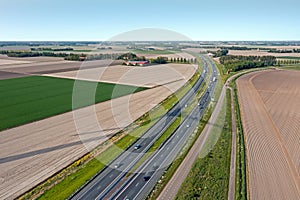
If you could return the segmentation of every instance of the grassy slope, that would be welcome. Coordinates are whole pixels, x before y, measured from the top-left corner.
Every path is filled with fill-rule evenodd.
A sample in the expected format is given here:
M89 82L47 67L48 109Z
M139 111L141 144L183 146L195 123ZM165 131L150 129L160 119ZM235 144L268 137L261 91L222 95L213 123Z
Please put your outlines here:
M231 150L231 116L230 97L230 93L227 91L226 122L222 130L221 136L216 144L210 153L205 157L201 159L200 158L195 162L193 167L177 195L177 199L227 199L228 188L229 178L230 158Z
M45 77L34 76L32 77L19 78L0 81L0 129L1 130L21 125L63 113L72 110L72 100L74 80ZM97 83L85 81L76 81L76 84L80 90L77 90L80 97L76 103L76 108L94 104L96 102L101 102L128 94L146 89L144 88L139 88L131 86L119 85L104 83ZM117 92L113 92L116 87Z
M280 68L284 69L295 70L300 70L300 64L295 64L297 65L283 65L278 68L282 69Z

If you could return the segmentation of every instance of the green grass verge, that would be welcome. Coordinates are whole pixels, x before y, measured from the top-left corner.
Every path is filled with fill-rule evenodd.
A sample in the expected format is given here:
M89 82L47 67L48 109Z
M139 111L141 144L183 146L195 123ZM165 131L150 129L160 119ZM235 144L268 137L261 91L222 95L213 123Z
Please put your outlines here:
M236 80L239 78L237 77L231 82L233 83L234 97L235 114L236 119L237 133L237 144L236 150L237 148L236 163L236 174L235 195L235 199L238 200L246 200L247 198L247 163L245 145L245 141L241 118L240 113L240 109L238 101L237 89L236 84Z
M157 199L160 194L173 175L184 159L195 142L202 132L212 114L213 108L214 110L215 105L213 102L206 110L201 120L200 121L195 133L190 137L186 145L183 149L182 151L173 162L165 172L150 194L148 196L146 199L154 200ZM216 101L219 97L221 92L222 86L221 80L218 79L218 82L215 91L214 96ZM211 75L211 72L209 72L209 75Z
M295 64L297 65L283 65L278 68L282 69L295 70L300 70L300 64Z
M300 60L300 57L286 56L283 56L279 57L276 58L280 59L289 59L296 60Z
M99 83L84 81L76 81L77 93L79 97L76 102L72 102L73 89L75 80L36 76L28 77L4 80L0 81L0 130L2 130L14 127L60 114L67 112L72 110L72 103L74 103L75 109L86 106L105 101L144 90L147 88L145 88L105 83Z
M89 180L98 172L102 170L105 166L113 160L128 147L133 143L149 128L158 120L160 116L164 115L174 104L178 102L178 99L182 98L197 80L200 72L198 70L189 81L189 82L175 93L162 102L161 105L155 108L151 112L151 119L149 113L146 114L124 130L114 136L110 141L114 142L114 145L111 145L111 142L107 142L99 146L95 151L107 147L107 149L99 154L95 159L92 154L88 154L57 174L30 191L23 195L20 199L31 199L35 198L44 199L66 199ZM203 67L199 62L199 70Z
M198 158L194 164L190 172L182 185L177 195L176 199L206 199L204 200L213 199L228 199L228 188L230 172L231 143L231 112L230 97L230 93L231 92L227 91L226 99L226 103L223 107L226 112L220 111L226 115L225 122L223 127L216 127L209 136L214 135L206 144L214 146L212 150L204 153L207 155L203 158ZM218 118L217 123L221 120L221 122L223 117L221 114ZM214 140L217 138L219 138L214 145ZM205 149L209 149L208 145Z

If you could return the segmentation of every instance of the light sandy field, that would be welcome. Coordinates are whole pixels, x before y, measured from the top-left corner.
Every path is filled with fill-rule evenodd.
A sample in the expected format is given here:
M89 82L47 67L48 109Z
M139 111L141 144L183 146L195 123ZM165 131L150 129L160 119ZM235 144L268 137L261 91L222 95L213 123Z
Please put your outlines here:
M17 64L21 64L32 63L29 61L24 61L12 60L4 59L0 59L0 66L3 65L8 65Z
M27 64L13 65L6 65L0 66L0 70L3 71L16 73L33 74L40 74L51 73L69 71L77 70L81 68L99 68L122 63L122 61L116 61L112 62L112 60L102 60L98 61L79 62L75 61L59 61L39 62Z
M181 53L167 54L138 54L138 56L145 56L147 58L154 58L154 59L158 57L168 57L169 59L174 58L185 58L190 59L195 57L185 52L179 52Z
M48 74L43 76L47 76L63 78L68 78L82 80L97 81L113 83L131 85L143 87L153 87L166 84L172 81L178 81L188 78L194 70L194 68L184 64L167 64L163 65L156 65L143 67L139 67L119 65L98 68L78 70L58 73Z
M278 70L270 70L266 71L253 73L240 77L237 82L242 118L246 141L248 167L250 199L283 199L296 200L300 199L300 140L300 72L296 71Z
M251 56L267 56L284 57L300 57L300 53L269 53L265 51L249 50L250 51L233 50L229 50L229 55L234 55Z
M44 56L36 57L27 57L21 58L13 57L9 57L6 55L0 55L0 59L16 61L29 62L42 62L59 61L64 61L64 58L58 57L48 57Z
M93 148L105 141L110 136L130 124L185 84L188 79L195 73L195 67L189 65L181 67L184 79L178 80L178 76L169 76L170 80L165 80L159 76L165 76L158 70L154 73L146 73L136 70L136 77L140 76L147 77L148 80L156 80L158 85L161 79L163 85L166 81L171 83L134 94L105 102L79 110L75 112L71 112L8 130L0 132L0 199L12 199L25 192L40 182L44 180L65 167L83 155ZM98 122L101 128L97 126ZM148 70L146 67L142 69ZM74 120L74 119L76 119L76 126Z

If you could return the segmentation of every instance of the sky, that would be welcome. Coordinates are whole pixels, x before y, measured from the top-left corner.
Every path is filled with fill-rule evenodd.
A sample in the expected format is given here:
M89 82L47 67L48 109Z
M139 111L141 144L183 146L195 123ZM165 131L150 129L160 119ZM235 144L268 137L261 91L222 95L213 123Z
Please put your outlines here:
M0 0L0 41L105 41L122 33L134 30L149 28L165 29L173 31L183 35L193 40L202 41L217 41L284 40L300 40L300 11L300 0L212 0L208 1L196 0L8 0Z

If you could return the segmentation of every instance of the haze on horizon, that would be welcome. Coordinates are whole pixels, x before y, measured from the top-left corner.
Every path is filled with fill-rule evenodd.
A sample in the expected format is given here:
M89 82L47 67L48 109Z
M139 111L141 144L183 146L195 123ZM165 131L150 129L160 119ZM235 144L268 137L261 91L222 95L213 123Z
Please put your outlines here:
M275 1L267 0L263 1L255 0L237 1L239 0L217 0L212 3L209 1L185 0L159 0L145 1L131 0L127 1L115 0L85 0L72 1L70 0L61 1L55 0L29 0L25 1L19 0L15 0L7 1L1 0L0 14L1 22L0 41L104 41L122 33L134 30L149 28L167 29L176 32L194 40L201 41L235 41L264 40L268 41L281 40L300 40L300 27L298 25L300 1L296 0L279 0Z

